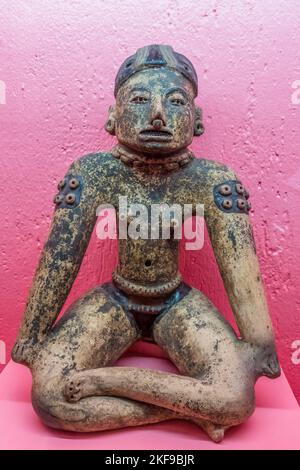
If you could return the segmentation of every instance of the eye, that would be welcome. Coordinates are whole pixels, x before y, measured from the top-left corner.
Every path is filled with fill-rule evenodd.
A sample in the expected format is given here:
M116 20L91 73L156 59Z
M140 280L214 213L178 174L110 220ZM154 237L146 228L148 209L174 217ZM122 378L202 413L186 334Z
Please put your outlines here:
M148 102L150 100L147 97L143 96L136 96L134 97L129 101L136 103L141 104Z
M184 99L185 98L174 96L170 98L170 102L175 106L184 106L186 103Z

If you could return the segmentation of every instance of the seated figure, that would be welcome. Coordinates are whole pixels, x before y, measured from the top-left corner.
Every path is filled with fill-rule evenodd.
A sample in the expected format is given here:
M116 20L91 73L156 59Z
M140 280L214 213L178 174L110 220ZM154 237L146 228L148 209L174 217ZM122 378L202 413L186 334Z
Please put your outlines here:
M250 207L249 194L233 170L220 163L195 157L188 148L194 137L203 134L201 110L194 105L198 91L196 71L189 60L166 45L150 45L139 49L122 64L115 81L115 105L110 107L106 130L117 138L118 143L111 151L86 155L73 163L59 185L51 231L42 253L30 293L18 338L12 352L14 361L24 364L32 370L32 401L34 409L46 425L68 431L89 432L141 425L173 419L189 420L197 424L216 442L222 440L225 430L243 422L253 413L255 405L254 385L259 376L278 377L280 373L271 321L268 312L249 216ZM78 272L97 219L97 208L108 203L115 208L117 216L121 218L120 196L126 196L128 204L141 204L150 209L153 204L190 206L194 215L196 204L203 204L205 220L213 249L239 330L239 336L204 294L184 283L178 270L179 239L175 237L174 227L182 222L173 215L169 238L119 237L119 262L110 282L94 288L73 303L61 319L56 322ZM135 341L142 339L152 341L161 347L180 371L180 375L143 368L111 366ZM134 219L128 212L125 216L127 225Z

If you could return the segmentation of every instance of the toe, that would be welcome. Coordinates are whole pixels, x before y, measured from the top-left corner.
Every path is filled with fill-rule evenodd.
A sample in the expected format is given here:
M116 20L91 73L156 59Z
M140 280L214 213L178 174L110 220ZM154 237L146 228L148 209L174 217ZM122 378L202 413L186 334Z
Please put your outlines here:
M216 428L211 432L210 436L212 440L216 443L217 443L221 442L224 438L224 428Z

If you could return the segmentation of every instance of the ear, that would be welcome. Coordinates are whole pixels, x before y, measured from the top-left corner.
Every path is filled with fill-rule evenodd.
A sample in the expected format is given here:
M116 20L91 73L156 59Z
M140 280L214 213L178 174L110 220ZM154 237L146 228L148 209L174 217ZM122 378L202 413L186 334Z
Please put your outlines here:
M115 113L115 106L111 106L109 107L108 118L105 125L105 127L106 131L112 135L115 135L115 126L116 122Z
M195 112L194 132L194 135L197 136L201 136L204 132L205 129L202 120L202 110L200 107L196 107Z

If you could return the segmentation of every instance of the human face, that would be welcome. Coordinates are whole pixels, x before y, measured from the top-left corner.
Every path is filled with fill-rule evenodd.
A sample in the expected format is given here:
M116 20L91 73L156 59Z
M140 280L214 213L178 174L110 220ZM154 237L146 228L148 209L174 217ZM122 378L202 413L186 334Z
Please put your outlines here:
M194 95L192 84L178 72L162 68L152 68L138 72L128 79L120 88L117 95L115 112L116 124L115 131L118 141L122 144L138 152L155 155L163 154L165 155L175 153L185 148L191 143L193 138L195 114Z

